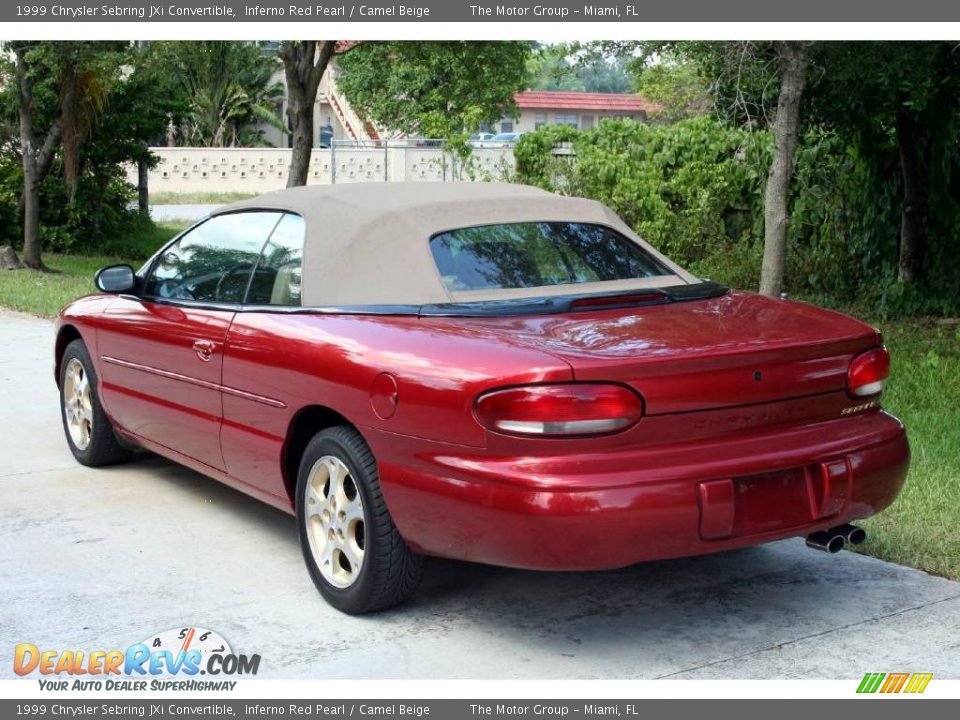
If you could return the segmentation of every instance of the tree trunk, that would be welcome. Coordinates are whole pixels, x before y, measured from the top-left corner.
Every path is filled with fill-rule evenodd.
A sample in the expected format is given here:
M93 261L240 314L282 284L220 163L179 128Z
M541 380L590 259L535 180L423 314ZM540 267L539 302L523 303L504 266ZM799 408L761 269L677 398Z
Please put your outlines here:
M788 211L789 197L797 143L801 100L805 84L807 64L807 44L798 42L778 42L777 46L781 75L781 84L774 124L774 150L765 191L764 216L764 250L760 286L760 294L777 297L783 289L789 219Z
M303 186L307 184L309 167L313 144L313 114L312 110L313 102L308 102L299 89L289 89L288 94L288 106L287 111L290 121L292 144L292 152L287 187Z
M39 219L39 195L35 169L27 167L34 164L24 159L24 201L23 224L24 238L22 263L27 267L37 269L43 269L41 255Z
M67 190L68 202L71 206L75 203L79 180L80 148L81 141L78 125L79 110L77 97L79 81L76 68L72 62L67 62L63 67L59 102L62 132L62 155L64 180Z
M34 111L33 82L29 74L25 56L27 49L21 46L14 49L16 60L16 72L19 88L19 123L23 174L24 178L23 201L23 229L24 233L23 264L29 268L43 269L41 257L39 218L39 185L49 170L61 137L61 125L59 119L55 121L48 131L43 143L38 147L34 126Z
M145 216L149 214L149 194L148 179L149 167L146 159L142 158L138 160L138 205L139 213Z
M313 111L320 82L335 52L337 41L282 41L278 54L283 59L287 91L287 114L290 122L292 155L287 187L306 186L314 138Z
M918 167L916 140L916 119L910 111L901 111L897 117L897 134L903 185L903 202L901 214L900 248L899 255L898 280L905 283L915 282L920 276L924 240L920 212L920 206L922 202L922 184Z

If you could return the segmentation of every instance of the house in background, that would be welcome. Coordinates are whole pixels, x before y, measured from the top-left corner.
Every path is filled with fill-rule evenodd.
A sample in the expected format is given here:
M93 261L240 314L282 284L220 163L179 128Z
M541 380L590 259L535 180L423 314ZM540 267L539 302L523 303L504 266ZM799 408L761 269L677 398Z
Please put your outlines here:
M329 147L332 140L376 141L380 139L380 134L373 124L359 116L339 90L337 83L337 77L340 71L333 59L322 77L318 90L314 111L314 147ZM292 135L265 124L261 126L265 141L274 147L283 148L292 146ZM287 107L285 98L278 110L278 115L287 121L286 111ZM285 74L280 69L274 79L285 86Z
M612 119L627 118L642 122L646 120L649 113L655 113L661 109L660 105L635 94L625 93L605 93L554 91L524 91L514 95L519 112L518 118L505 118L489 130L493 132L532 132L547 124L564 124L581 129L588 129L595 126L601 119Z
M648 113L654 113L662 109L659 104L630 93L601 93L566 91L525 91L515 94L515 100L519 113L517 118L504 117L495 125L481 126L480 131L497 133L518 132L531 132L547 124L566 124L579 129L589 129L604 119L627 118L642 122L647 120ZM339 69L332 60L321 81L314 110L314 147L329 147L331 140L377 141L383 138L395 138L399 136L360 117L340 91L337 84ZM291 135L268 126L263 126L264 139L274 147L291 147ZM279 111L285 119L286 101ZM279 72L277 80L284 83L283 73Z
M336 82L338 71L334 66L322 78L314 111L314 147L329 148L312 153L308 175L309 184L398 181L473 181L501 177L514 164L513 143L484 143L471 155L469 172L463 172L463 164L454 162L440 143L422 142L422 138L406 138L395 132L376 126L360 117L339 90ZM171 193L220 192L264 193L284 187L288 175L290 134L264 125L263 137L273 148L153 148L161 162L149 172L149 186ZM581 129L590 129L605 119L628 118L642 123L661 106L633 94L540 91L526 91L516 94L517 114L483 130L490 132L531 132L545 125L564 124ZM130 182L137 182L136 166L130 166ZM277 110L285 112L285 102Z

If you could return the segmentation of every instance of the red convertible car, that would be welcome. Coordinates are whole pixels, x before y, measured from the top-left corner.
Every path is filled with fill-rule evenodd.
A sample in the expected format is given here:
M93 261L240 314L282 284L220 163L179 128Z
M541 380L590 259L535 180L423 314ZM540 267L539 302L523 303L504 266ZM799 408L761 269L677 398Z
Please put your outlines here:
M67 441L78 462L93 466L119 462L144 447L296 515L307 569L324 597L343 612L366 612L395 605L415 588L426 555L531 569L592 570L719 551L795 536L832 552L863 539L863 530L848 523L888 507L904 483L910 455L903 425L878 405L890 361L878 331L854 319L809 305L734 291L693 276L637 237L611 210L596 202L512 184L386 184L293 188L224 207L176 237L138 271L123 264L102 269L95 279L101 293L79 299L62 310L56 330L56 369Z

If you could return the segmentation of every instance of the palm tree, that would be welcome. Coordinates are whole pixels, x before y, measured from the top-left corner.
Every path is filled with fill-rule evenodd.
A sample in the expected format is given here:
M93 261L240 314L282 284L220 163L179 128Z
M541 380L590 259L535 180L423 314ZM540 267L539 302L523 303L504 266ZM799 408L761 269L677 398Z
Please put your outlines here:
M275 79L280 61L257 44L225 41L165 42L167 51L177 72L180 85L187 98L188 110L179 131L180 141L194 145L207 146L264 145L261 127L267 125L285 130L278 111L283 94L282 84Z
M60 58L59 100L64 178L70 204L74 204L81 170L82 147L93 131L99 117L104 111L112 86L119 76L126 43L118 42L91 42L62 43L57 47Z

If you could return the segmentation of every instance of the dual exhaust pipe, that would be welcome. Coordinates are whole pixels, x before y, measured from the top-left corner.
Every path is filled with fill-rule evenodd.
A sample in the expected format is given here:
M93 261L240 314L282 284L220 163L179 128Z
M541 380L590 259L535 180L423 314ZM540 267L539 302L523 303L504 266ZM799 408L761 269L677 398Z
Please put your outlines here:
M852 546L858 545L866 540L866 531L861 528L851 524L846 524L812 534L805 539L808 547L833 554L840 552L848 544Z

